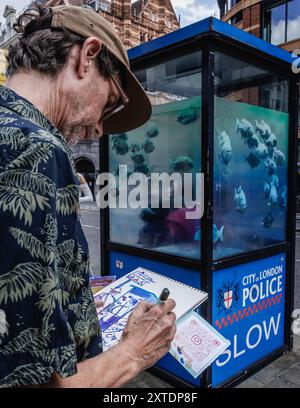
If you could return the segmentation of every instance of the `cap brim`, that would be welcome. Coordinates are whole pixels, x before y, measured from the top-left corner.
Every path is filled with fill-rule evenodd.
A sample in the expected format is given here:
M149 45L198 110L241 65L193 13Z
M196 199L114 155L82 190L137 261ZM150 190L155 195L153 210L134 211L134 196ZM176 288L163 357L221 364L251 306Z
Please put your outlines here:
M114 134L126 132L140 127L150 119L152 112L152 108L151 103L146 93L132 72L124 65L125 70L124 77L124 82L122 86L130 102L119 112L112 116L103 123L103 128L104 134Z

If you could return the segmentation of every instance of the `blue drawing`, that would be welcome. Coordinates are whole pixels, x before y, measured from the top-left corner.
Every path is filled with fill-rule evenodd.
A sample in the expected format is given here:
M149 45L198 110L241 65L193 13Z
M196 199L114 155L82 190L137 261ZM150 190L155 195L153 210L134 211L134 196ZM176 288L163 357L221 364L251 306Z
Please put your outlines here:
M141 288L131 285L130 284L130 289L123 293L118 293L118 296L115 297L111 294L113 301L109 303L106 307L99 312L98 316L101 328L104 335L106 335L106 332L110 334L108 338L112 338L112 333L122 332L124 325L120 324L118 327L117 324L122 319L126 317L125 322L126 323L128 315L129 315L138 303L139 301L144 300L152 303L156 303L158 299L156 295ZM107 332L108 329L111 332Z

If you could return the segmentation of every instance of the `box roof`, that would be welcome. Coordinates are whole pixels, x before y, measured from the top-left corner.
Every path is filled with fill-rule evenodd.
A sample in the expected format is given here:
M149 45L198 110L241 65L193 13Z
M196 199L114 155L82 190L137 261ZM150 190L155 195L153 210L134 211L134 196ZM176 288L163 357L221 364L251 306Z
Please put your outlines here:
M270 57L275 58L287 64L292 64L295 59L292 54L285 50L230 25L214 17L210 17L161 37L133 48L128 51L129 58L132 60L144 56L144 55L159 51L174 44L190 40L194 37L201 36L207 33L215 33L229 39L234 40L251 48L261 52Z

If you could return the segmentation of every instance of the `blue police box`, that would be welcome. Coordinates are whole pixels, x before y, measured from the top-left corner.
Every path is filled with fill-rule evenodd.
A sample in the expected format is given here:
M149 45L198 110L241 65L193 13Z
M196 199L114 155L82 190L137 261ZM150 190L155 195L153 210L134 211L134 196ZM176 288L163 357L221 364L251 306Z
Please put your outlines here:
M230 347L196 380L169 353L150 371L176 386L205 387L227 387L235 385L292 348L291 315L293 304L295 237L295 189L296 163L298 78L292 71L293 58L289 53L214 18L209 18L129 50L129 56L134 73L148 94L153 106L152 118L143 127L130 132L101 138L101 172L111 172L117 181L128 179L126 195L130 205L118 205L125 196L121 186L116 186L111 197L116 204L101 210L101 261L102 273L120 277L139 266L149 269L208 292L208 301L197 311L231 342ZM176 176L168 186L153 187L154 174ZM144 188L130 186L130 176L138 172Z

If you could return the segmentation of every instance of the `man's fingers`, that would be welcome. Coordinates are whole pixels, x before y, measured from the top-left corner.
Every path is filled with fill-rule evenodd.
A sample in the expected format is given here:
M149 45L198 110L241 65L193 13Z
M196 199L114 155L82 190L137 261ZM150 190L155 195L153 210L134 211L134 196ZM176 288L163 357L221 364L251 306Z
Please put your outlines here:
M154 305L151 309L149 313L151 313L156 320L160 319L163 315L167 315L175 308L176 304L176 302L172 299L168 299L168 300L162 303Z
M135 319L147 312L153 307L153 304L150 303L145 301L140 301L136 307L135 307L130 315L130 317Z
M176 304L175 300L173 299L168 299L168 300L161 304L160 307L161 305L164 309L164 312L167 313L169 313L175 308Z

